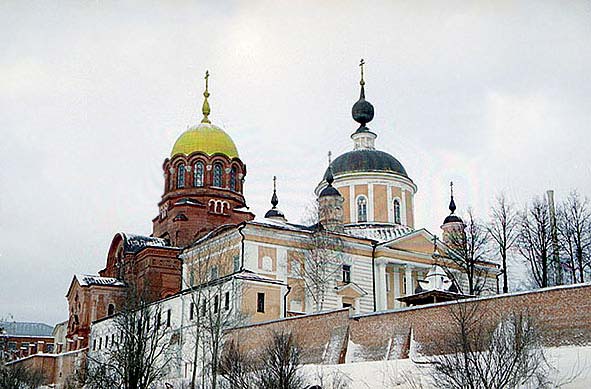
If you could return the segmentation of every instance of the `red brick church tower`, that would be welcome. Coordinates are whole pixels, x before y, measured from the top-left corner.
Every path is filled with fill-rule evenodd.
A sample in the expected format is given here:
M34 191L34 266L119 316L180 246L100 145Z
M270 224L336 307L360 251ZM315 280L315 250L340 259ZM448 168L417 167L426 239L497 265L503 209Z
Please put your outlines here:
M159 215L153 219L153 236L167 240L172 246L181 247L187 246L197 239L220 225L234 224L253 219L255 215L247 210L243 192L243 184L246 173L246 167L239 157L237 149L231 137L221 128L212 124L209 119L210 111L208 85L209 73L205 75L206 85L202 110L203 118L200 124L190 128L181 135L174 144L170 157L165 160L163 165L164 175L164 193L159 204Z
M206 86L204 94L203 117L200 124L185 131L175 142L170 158L166 158L163 165L165 181L164 193L159 203L160 214L153 220L153 236L144 236L122 232L115 235L108 250L105 268L99 271L99 275L78 274L73 277L66 297L69 303L68 340L67 351L88 347L88 336L91 322L116 314L123 302L127 288L132 287L150 302L176 294L187 285L182 285L182 262L179 255L183 248L217 227L226 224L235 224L254 219L254 215L247 210L243 193L243 183L247 168L240 159L234 142L225 131L211 123L208 117L210 113L208 85L208 73L205 74Z

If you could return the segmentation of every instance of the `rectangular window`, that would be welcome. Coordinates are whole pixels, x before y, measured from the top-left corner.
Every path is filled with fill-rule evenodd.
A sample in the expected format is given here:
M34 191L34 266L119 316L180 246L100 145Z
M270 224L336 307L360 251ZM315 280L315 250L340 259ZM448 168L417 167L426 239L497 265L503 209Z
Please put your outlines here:
M167 321L166 326L169 327L171 326L171 310L169 310L171 309L167 310Z
M99 351L102 347L102 338L99 338Z
M262 313L266 312L265 311L265 294L263 293L258 293L257 296L257 312Z
M225 298L224 307L226 311L229 310L230 306L230 292L225 292Z
M216 295L214 297L214 313L217 313L218 312L219 302L219 297L220 296Z
M202 316L206 316L207 308L207 306L205 298L204 298L202 302Z
M97 339L93 340L93 351L95 351L97 347L96 348L97 344L96 340Z
M190 305L190 309L189 316L190 320L193 320L194 318L195 305L192 301Z
M16 350L17 344L16 346L16 342L8 342L8 349L11 350Z
M234 272L238 272L240 269L240 257L239 255L235 255L233 258L233 262Z
M342 265L342 282L346 284L347 284L351 282L351 266L349 265Z
M210 274L211 280L214 280L218 278L218 271L217 266L213 266L210 270Z
M156 329L159 330L160 328L162 323L161 312L159 312L156 316L155 320L156 322Z
M105 348L108 348L108 343L109 345L108 340L109 339L108 336L109 335L105 336L105 343L104 341L105 345Z

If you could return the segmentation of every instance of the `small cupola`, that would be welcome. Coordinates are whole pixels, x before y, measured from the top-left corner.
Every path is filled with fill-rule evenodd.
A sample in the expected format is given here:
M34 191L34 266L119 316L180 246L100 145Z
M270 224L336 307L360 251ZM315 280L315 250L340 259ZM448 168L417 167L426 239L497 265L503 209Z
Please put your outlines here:
M267 219L278 220L284 222L288 222L283 212L277 208L278 202L279 204L278 197L276 191L276 175L273 178L273 193L271 199L272 208L266 212L265 217Z
M331 161L331 154L329 151L329 165L326 180L328 185L320 193L318 198L319 222L322 227L328 230L339 231L343 231L343 220L344 222L343 206L344 198L338 190L332 186L334 179L332 172Z

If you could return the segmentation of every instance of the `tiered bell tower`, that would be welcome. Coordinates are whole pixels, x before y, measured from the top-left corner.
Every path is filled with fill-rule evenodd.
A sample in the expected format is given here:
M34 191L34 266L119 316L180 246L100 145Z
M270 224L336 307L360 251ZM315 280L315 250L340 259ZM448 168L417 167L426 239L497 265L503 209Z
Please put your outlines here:
M210 110L208 84L210 74L206 71L204 99L202 107L203 118L199 124L188 129L178 138L173 147L170 158L165 159L163 166L164 174L164 193L159 203L159 215L153 219L153 236L166 239L172 246L181 247L189 245L195 240L221 225L238 223L254 219L254 214L248 211L243 194L243 185L246 172L246 165L240 160L236 146L230 136L221 128L211 123L209 119Z

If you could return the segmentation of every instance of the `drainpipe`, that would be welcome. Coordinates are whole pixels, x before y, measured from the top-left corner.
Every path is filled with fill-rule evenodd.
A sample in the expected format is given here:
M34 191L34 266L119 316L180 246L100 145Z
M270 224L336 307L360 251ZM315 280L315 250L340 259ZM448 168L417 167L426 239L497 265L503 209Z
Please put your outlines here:
M287 286L287 292L284 296L284 318L288 317L287 316L287 298L289 294L290 293L292 288L288 285Z
M373 305L374 311L375 313L377 309L376 300L376 296L375 275L375 254L376 248L378 244L376 241L372 241L372 278L373 298Z
M242 231L243 227L244 229L246 225L247 224L243 223L238 227L238 231L241 236L241 264L240 271L243 271L244 269L244 256L245 240L245 236Z

